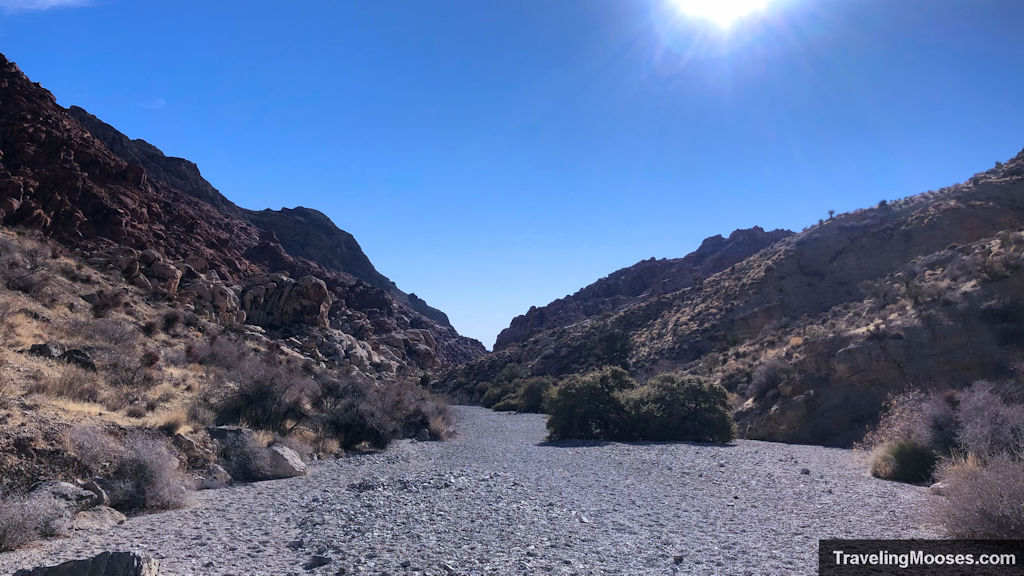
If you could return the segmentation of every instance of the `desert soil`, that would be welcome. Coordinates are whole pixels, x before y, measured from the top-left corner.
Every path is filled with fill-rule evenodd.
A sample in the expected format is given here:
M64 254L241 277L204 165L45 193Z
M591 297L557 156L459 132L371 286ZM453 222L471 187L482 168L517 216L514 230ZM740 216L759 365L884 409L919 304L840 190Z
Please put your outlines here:
M925 489L870 478L863 453L848 450L747 441L724 447L681 443L651 444L596 443L544 444L544 416L501 414L478 408L456 407L457 438L444 442L399 441L384 453L346 458L314 465L309 476L197 493L193 508L131 518L125 525L101 532L78 532L72 537L0 555L0 573L90 556L105 550L129 550L160 558L162 575L406 574L461 575L508 574L816 574L818 538L886 538L935 537L922 523L918 511L929 497Z

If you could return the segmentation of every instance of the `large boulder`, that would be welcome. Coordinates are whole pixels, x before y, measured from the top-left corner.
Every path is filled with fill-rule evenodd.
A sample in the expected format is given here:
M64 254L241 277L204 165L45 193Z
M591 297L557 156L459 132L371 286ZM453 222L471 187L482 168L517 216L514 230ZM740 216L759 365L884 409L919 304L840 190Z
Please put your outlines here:
M47 495L63 505L73 514L103 503L101 497L93 492L78 486L65 482L52 480L39 483L32 487L31 491L32 495Z
M323 280L308 275L296 280L282 274L271 274L255 281L244 289L241 298L241 304L248 322L265 327L274 327L300 325L323 328L328 327L328 314L332 301L331 294Z
M104 552L90 559L69 561L56 566L27 569L16 571L13 576L157 576L159 569L159 562L150 557L128 552Z
M268 448L269 462L269 474L275 478L287 478L300 476L306 474L307 470L307 466L296 452L286 446L278 444L274 444Z

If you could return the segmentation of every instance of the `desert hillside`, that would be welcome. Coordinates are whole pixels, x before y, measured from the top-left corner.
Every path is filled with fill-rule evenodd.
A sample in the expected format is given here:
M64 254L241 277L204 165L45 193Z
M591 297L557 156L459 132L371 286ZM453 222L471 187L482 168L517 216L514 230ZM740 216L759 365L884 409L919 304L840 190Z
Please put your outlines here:
M501 350L449 371L441 386L477 402L509 374L560 377L608 365L622 366L642 380L663 372L680 370L711 377L728 388L742 437L845 446L860 439L876 420L887 396L911 388L958 389L980 378L1001 379L1015 376L1024 339L1019 330L1024 242L1024 153L958 185L830 217L794 235L777 234L759 248L748 244L751 254L731 252L735 261L719 260L718 267L685 268L675 289L662 288L672 281L644 282L644 272L660 263L644 262L615 273L572 296L516 318L503 334ZM706 250L705 246L679 262L695 261Z
M321 457L355 448L382 447L391 439L423 432L442 437L446 411L421 386L442 369L485 353L481 343L458 334L442 312L400 289L375 269L354 238L319 212L308 208L250 211L237 207L203 178L193 162L167 156L146 141L130 139L80 108L63 109L48 91L28 79L15 64L0 56L0 379L0 460L3 464L3 490L22 490L43 479L71 480L95 472L84 447L74 447L73 439L98 434L103 442L121 442L141 430L172 438L188 471L202 476L217 459L208 426L241 424L265 431L264 445L293 438L300 454Z

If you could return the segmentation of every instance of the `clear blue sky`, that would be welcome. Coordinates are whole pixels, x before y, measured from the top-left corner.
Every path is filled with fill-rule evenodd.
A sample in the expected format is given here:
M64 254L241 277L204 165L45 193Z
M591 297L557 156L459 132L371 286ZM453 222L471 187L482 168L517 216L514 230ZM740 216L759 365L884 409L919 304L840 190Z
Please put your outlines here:
M489 344L514 315L563 296L618 268L649 257L678 257L692 251L705 236L754 225L800 229L825 215L952 184L1013 155L1024 145L1024 2L972 0L777 0L765 11L727 29L682 16L670 0L232 1L0 0L0 49L66 105L80 105L126 133L196 162L205 176L229 198L248 209L302 205L318 208L355 236L380 271L449 314L456 328Z

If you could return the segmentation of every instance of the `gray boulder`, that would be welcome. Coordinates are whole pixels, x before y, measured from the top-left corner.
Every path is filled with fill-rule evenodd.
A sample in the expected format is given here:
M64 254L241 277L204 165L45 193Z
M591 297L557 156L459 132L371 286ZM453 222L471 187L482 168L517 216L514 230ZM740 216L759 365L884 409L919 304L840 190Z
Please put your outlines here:
M104 552L90 559L69 561L56 566L48 567L39 567L16 571L13 576L157 576L159 569L159 562L149 557L127 552Z
M208 469L202 478L199 487L201 489L219 489L224 488L230 485L232 481L231 477L225 469L219 465L213 464Z
M76 530L104 530L124 523L127 520L124 514L107 506L96 506L87 510L79 512L74 516L73 527Z
M307 471L307 467L298 454L293 450L283 445L275 444L268 448L269 475L275 478L289 478L304 475Z
M32 487L31 494L36 496L47 495L52 497L67 508L69 512L73 514L103 503L102 498L95 493L70 483L50 480L39 483Z

